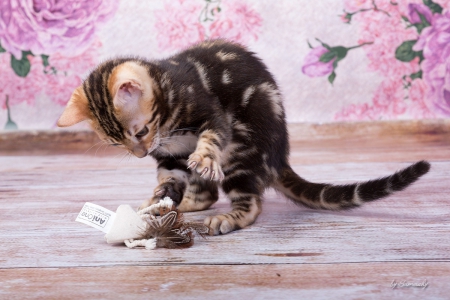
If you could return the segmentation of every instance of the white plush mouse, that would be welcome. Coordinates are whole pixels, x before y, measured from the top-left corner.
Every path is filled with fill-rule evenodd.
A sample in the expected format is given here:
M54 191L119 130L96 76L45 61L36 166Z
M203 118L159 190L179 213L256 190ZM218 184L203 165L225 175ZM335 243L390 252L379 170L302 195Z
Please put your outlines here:
M203 237L209 232L209 228L202 224L184 221L182 213L178 211L170 198L166 197L158 203L136 212L128 205L120 205L117 210L113 225L110 230L105 236L107 243L120 243L124 242L126 246L130 248L139 247L144 247L147 249L155 249L156 247L175 248L183 248L192 246L193 242L193 233L197 233Z

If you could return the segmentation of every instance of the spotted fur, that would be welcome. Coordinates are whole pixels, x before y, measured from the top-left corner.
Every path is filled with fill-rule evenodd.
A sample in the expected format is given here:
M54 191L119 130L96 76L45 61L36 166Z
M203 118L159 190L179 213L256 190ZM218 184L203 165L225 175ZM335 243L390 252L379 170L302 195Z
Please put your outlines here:
M120 58L107 61L97 67L74 93L59 121L59 126L68 126L87 119L102 139L109 143L122 147L138 157L153 156L158 162L157 174L159 185L155 188L153 197L143 203L141 207L149 206L165 196L171 197L182 211L204 210L217 201L219 185L230 199L232 208L229 213L206 218L205 224L210 226L212 234L226 233L252 224L261 212L261 196L267 187L274 187L295 202L312 208L338 210L356 207L403 189L428 171L430 166L426 161L419 162L390 176L366 182L340 186L307 182L293 171L288 163L289 149L285 117L281 94L273 77L262 62L253 54L240 45L220 40L203 42L165 60L156 61L134 58Z

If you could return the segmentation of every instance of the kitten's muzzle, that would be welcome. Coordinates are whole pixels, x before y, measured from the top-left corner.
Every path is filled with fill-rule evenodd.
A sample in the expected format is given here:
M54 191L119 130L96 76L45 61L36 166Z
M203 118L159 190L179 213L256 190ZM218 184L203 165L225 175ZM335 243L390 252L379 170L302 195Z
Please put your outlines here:
M147 149L139 145L138 145L131 150L134 155L139 158L142 158L148 155L148 153Z

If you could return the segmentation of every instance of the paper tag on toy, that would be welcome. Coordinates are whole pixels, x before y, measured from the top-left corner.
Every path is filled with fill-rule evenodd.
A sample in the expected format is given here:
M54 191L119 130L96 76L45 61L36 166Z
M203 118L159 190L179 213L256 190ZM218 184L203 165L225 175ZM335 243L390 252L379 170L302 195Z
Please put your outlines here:
M100 206L89 202L86 202L75 220L95 228L104 232L104 233L108 233L112 226L113 225L116 214L115 212L111 211Z

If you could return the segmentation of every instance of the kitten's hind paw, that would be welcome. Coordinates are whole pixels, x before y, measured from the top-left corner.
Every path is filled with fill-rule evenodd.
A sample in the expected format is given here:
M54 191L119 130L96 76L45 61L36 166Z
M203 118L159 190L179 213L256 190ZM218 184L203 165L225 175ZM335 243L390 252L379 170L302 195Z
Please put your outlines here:
M216 216L210 216L205 219L204 224L210 228L209 233L210 235L214 235L225 234L235 230L239 228L240 227L236 227L237 224L232 220L228 220L226 215L218 215Z
M188 168L194 170L199 173L202 178L210 180L222 181L224 179L224 175L222 170L219 164L213 159L209 157L198 154L194 152L194 153L190 155L187 162Z
M254 222L261 211L260 202L259 197L254 197L246 201L236 201L232 203L235 207L231 212L214 216L210 216L205 219L204 224L210 228L210 235L226 234L232 231L244 228L250 225Z

